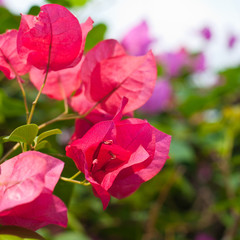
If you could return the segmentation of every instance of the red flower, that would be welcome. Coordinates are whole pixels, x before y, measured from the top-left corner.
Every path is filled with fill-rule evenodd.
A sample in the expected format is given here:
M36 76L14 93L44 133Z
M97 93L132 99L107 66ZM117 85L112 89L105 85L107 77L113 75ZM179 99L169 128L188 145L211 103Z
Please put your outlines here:
M52 194L54 188L59 179L61 173L64 165L64 163L58 159L42 153L34 151L29 151L20 154L0 165L0 224L5 225L13 225L35 230L49 224L57 224L66 227L67 223L67 209L63 202L57 197Z
M54 71L74 66L79 62L82 56L84 43L86 37L86 33L91 29L93 21L89 18L84 25L80 26L80 25L77 19L71 12L61 5L53 4L48 4L41 7L41 10L38 16L26 15L22 15L22 17L19 29L18 40L18 51L21 56L26 56L29 63L37 68L46 70L49 62L49 70L54 70Z
M116 115L113 120L105 121L96 124L80 139L75 140L73 143L66 147L66 155L73 159L78 169L84 173L86 178L92 185L94 194L102 200L103 208L106 208L110 200L110 195L120 199L126 197L134 192L144 182L149 180L159 172L163 166L168 156L171 138L170 136L154 128L146 121L139 119L131 118L121 121L122 112L127 100L125 98L122 109Z
M128 56L121 45L115 40L104 40L87 53L82 65L81 76L81 80L83 81L84 89L81 93L87 96L89 103L88 105L94 104L99 101L101 102L98 107L110 114L114 115L118 109L118 107L121 103L123 95L129 99L129 105L124 109L124 113L128 113L133 111L142 106L150 97L154 89L156 78L156 66L153 54L149 51L146 55L137 57L133 56ZM74 109L78 109L78 112L83 112L80 107L85 107L80 102L76 102L71 105L75 104L80 106L73 106Z
M27 63L26 59L22 58L20 58L17 52L17 34L18 34L17 30L10 30L5 33L0 35L0 69L5 75L8 79L14 79L17 73L20 76L25 74L30 70L30 66Z

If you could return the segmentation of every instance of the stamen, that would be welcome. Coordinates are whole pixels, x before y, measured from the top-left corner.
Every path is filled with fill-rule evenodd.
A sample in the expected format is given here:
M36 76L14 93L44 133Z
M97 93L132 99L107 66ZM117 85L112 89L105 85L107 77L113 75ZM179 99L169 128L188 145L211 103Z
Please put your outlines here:
M112 156L111 159L111 160L116 159L116 155L111 152L112 151L107 152Z
M108 145L112 145L113 144L113 140L106 140L108 141L104 141L103 144Z

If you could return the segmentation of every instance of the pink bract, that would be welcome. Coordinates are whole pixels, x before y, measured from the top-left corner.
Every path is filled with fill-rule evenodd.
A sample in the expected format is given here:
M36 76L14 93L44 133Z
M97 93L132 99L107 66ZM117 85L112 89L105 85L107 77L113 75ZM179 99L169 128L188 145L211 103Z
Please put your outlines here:
M46 70L49 64L49 70L60 70L69 67L75 66L81 59L84 41L86 34L82 30L77 18L68 10L63 6L55 4L48 4L41 7L41 10L38 16L26 15L22 15L17 42L18 47L18 51L21 56L26 56L29 63L37 68ZM91 20L87 21L90 30L92 24ZM83 29L86 29L85 24Z
M200 32L200 33L204 39L209 41L209 39L210 41L212 37L212 33L210 28L209 27L205 27L201 29Z
M159 55L158 58L160 64L163 65L164 68L166 72L166 76L173 77L174 77L178 76L181 72L184 66L185 66L188 64L189 58L188 52L183 48L180 49L174 52L167 52Z
M17 37L18 31L16 30L10 30L5 33L0 35L0 71L2 71L8 79L14 79L17 73L20 76L25 74L30 70L30 66L27 63L26 59L22 58L20 58L17 52Z
M156 85L152 95L150 98L139 110L145 113L156 114L166 110L170 102L172 94L172 89L171 85L169 81L164 79L161 79L156 82Z
M69 68L57 71L53 71L49 72L47 78L46 83L43 89L42 93L47 95L51 98L53 98L57 100L62 100L68 97L72 94L73 91L77 90L80 86L81 83L80 78L80 72L81 64L81 60L75 67L71 68ZM31 81L38 90L40 89L42 85L44 80L45 74L44 70L40 70L34 67L30 70L30 72L29 76Z
M67 156L73 159L78 169L84 173L86 178L91 183L95 195L101 199L103 204L103 208L106 208L110 200L111 195L120 199L128 196L138 189L141 184L155 176L162 168L168 156L171 138L170 136L154 128L146 121L139 119L131 118L121 121L122 112L126 103L126 98L120 110L116 115L113 120L105 121L96 124L81 138L76 140L66 147L66 152Z
M0 224L5 225L15 225L30 229L35 230L49 224L57 224L66 227L67 223L67 209L63 202L57 197L52 194L55 186L59 179L61 173L63 169L64 163L58 159L42 153L34 151L29 151L20 154L13 158L8 160L0 165L1 169L0 178L1 185L0 186Z
M232 35L229 36L228 41L228 48L230 49L234 48L235 45L238 39L237 36L232 34Z
M146 21L142 21L139 25L136 26L127 33L121 42L122 45L130 55L138 56L146 54L150 48L151 43L154 42L154 39L150 37L149 30L148 26Z
M121 102L123 97L127 97L130 100L128 105L124 110L124 114L135 110L144 104L150 97L154 89L156 78L156 66L154 57L151 51L146 54L146 55L138 57L127 55L121 45L115 40L105 40L96 45L94 48L87 53L82 65L81 78L85 89L85 94L91 104L94 104L100 100L98 107L110 114L115 114Z

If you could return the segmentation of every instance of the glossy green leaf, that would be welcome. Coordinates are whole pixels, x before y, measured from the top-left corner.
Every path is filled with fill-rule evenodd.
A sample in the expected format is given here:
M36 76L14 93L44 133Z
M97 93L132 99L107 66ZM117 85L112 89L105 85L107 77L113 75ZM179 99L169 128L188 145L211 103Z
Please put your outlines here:
M38 126L35 124L26 124L28 125L23 125L15 129L10 135L11 136L4 137L4 141L21 142L29 144L31 144L36 136L37 136L38 130Z
M107 29L106 25L102 23L95 25L92 30L88 33L86 40L85 46L85 50L87 51L91 49L98 43L103 40Z
M36 151L41 150L39 149L50 148L51 146L51 144L46 140L41 141L38 145L37 143L37 146L35 148Z
M39 143L44 139L50 136L58 134L60 134L63 132L59 129L54 129L41 133L37 138L36 136L36 140L35 140L37 144Z
M0 22L0 33L4 33L6 30L7 29L17 29L19 25L21 17L20 16L13 15L10 11L5 8L0 6L0 17L1 15Z
M20 227L14 226L2 226L0 229L0 240L44 240L44 238L37 233L32 231L31 230Z

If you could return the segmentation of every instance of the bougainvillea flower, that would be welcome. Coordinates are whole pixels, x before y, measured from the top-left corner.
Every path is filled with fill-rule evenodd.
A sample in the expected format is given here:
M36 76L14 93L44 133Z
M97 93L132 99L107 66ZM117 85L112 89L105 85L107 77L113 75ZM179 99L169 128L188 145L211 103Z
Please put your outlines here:
M71 141L76 140L74 139L80 138L94 125L99 122L102 121L110 120L114 118L114 115L108 113L102 109L95 107L85 118L79 119L77 119L75 123L75 129L74 133L71 138ZM90 102L85 95L84 85L83 87L79 89L73 97L71 97L70 102L72 109L80 114L78 115L83 115L92 108L94 107L94 103ZM124 115L125 116L131 117L133 116L133 112L131 112Z
M66 155L73 159L78 169L84 173L86 178L91 184L95 195L101 199L104 210L110 201L110 195L120 199L128 196L138 189L141 184L155 176L162 168L168 156L171 138L170 136L152 127L147 121L139 119L132 118L121 120L122 112L127 100L124 98L123 104L120 110L116 115L113 120L105 121L96 124L80 139L74 141L66 147Z
M43 89L42 93L47 95L51 98L53 98L57 100L62 100L65 98L69 97L72 93L73 91L77 90L80 86L81 81L80 80L80 73L81 65L81 61L74 67L65 69L57 71L53 71L49 72L47 78L46 83ZM40 89L42 85L44 80L45 72L44 70L40 70L34 67L33 66L29 73L30 79L31 81L38 90Z
M115 40L105 40L98 44L86 54L85 58L82 65L81 78L85 87L88 100L93 103L100 102L98 107L111 114L115 114L122 100L123 95L129 99L129 105L124 109L124 113L130 112L142 106L150 97L154 89L156 78L156 66L154 57L151 51L146 54L147 55L137 57L135 56L128 56L120 44Z
M24 58L20 58L17 52L17 30L10 30L5 33L0 35L0 71L2 71L8 79L12 79L16 77L16 73L20 76L26 74L29 70L30 68L27 62Z
M170 102L172 94L172 89L171 85L169 81L164 79L157 80L155 88L151 97L139 110L145 113L147 113L154 114L159 113L167 108Z
M200 233L196 235L194 239L195 240L215 240L215 238L214 238L208 234L204 233Z
M228 48L231 49L234 47L237 41L237 37L234 35L230 35L228 39Z
M42 153L34 151L29 151L20 154L0 165L1 170L0 175L0 224L5 225L13 225L35 230L49 224L57 224L66 227L67 223L67 209L63 202L57 197L52 194L54 188L59 179L61 173L63 169L64 163L58 159Z
M196 55L190 57L189 62L189 67L192 72L197 73L202 72L206 70L206 59L204 53L201 52Z
M128 32L121 42L122 45L130 55L138 56L146 54L150 48L151 42L152 44L155 40L154 39L150 37L148 25L147 25L146 21L142 21L139 25L136 26Z
M164 68L166 72L166 75L170 77L175 77L181 74L183 68L188 64L189 60L189 55L186 49L182 48L181 49L176 51L177 52L168 52L161 54L158 56L159 64L161 64Z
M209 39L210 41L212 37L212 33L210 28L209 27L205 27L201 29L200 32L201 35L204 39L209 41Z
M26 56L29 63L37 68L46 70L48 65L50 70L59 70L76 65L81 59L84 41L83 40L87 34L83 32L77 18L67 9L61 5L53 4L48 4L41 7L40 12L38 16L26 15L22 15L17 42L18 51L21 56ZM86 23L88 26L84 25L84 29L90 30L93 22L89 18Z

